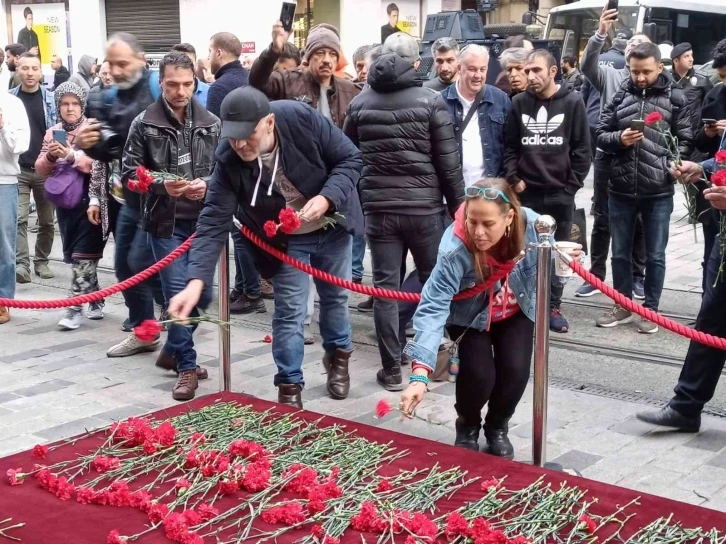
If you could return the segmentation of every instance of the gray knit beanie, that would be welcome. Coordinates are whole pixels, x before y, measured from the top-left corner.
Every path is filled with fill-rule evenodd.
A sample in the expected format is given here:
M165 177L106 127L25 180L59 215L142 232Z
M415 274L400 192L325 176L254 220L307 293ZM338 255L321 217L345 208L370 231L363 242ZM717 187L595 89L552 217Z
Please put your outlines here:
M340 58L341 48L340 40L336 33L329 29L321 26L319 26L312 29L308 35L305 50L305 60L309 60L309 59L315 51L324 48L329 48L335 51Z

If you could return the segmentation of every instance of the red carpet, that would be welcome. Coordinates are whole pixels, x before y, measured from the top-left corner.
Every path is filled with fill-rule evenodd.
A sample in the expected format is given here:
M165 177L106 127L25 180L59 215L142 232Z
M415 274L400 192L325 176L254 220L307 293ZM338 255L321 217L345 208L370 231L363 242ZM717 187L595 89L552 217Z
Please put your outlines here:
M629 513L637 513L623 529L620 536L626 538L656 519L671 514L686 527L713 527L726 532L726 514L635 492L581 478L565 476L525 465L369 426L326 417L321 424L340 423L368 440L386 443L392 441L397 448L409 450L409 455L386 468L385 472L429 467L438 462L443 468L458 466L470 472L468 476L480 476L485 479L507 476L505 486L509 489L523 489L545 473L548 481L557 484L563 481L589 491L591 497L600 500L593 512L608 515L640 495L640 506L631 508ZM110 530L117 529L123 534L130 535L145 530L147 522L145 514L130 508L81 505L74 501L63 502L41 489L35 480L29 478L23 485L10 487L5 478L6 470L22 467L30 471L35 463L28 451L0 460L0 519L13 518L15 523L25 522L26 526L11 533L27 544L71 543L76 544L105 543ZM221 394L205 397L152 415L161 419L209 404L219 399L253 405L256 410L263 411L274 407L282 411L288 410L268 402L236 394ZM93 436L53 452L48 457L48 464L89 452L99 446L99 437ZM464 502L476 500L482 496L478 482L455 494L452 500L437 503L443 512L459 507ZM139 539L140 543L169 543L160 530ZM288 534L279 541L291 542L309 533L309 529ZM320 414L301 412L300 417L310 421L320 419ZM343 540L361 542L359 534L351 530Z

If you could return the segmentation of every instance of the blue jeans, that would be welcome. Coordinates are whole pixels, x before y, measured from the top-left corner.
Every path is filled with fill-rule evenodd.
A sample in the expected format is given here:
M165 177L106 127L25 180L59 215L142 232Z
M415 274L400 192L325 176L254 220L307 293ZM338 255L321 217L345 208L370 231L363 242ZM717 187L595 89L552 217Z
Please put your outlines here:
M140 225L141 217L139 210L124 205L119 213L115 235L115 268L117 279L123 281L152 265L156 262L147 240L147 235L142 230ZM142 321L154 319L154 299L161 305L165 304L159 277L156 275L148 280L122 293L126 305L129 311L129 322L132 327L138 326Z
M640 213L642 218L646 250L645 307L657 312L664 282L666 266L666 258L665 254L669 236L669 223L674 205L672 196L643 199L625 198L610 194L609 201L609 212L612 243L612 268L614 289L631 299L633 278L632 259L633 240L637 215Z
M236 227L232 232L232 236L234 244L234 253L235 267L236 271L234 288L238 293L243 293L252 298L256 298L261 295L260 282L260 276L253 259L251 251L246 240Z
M275 306L272 323L273 339L272 352L278 371L274 379L275 386L282 384L304 384L302 365L304 353L304 322L307 310L309 283L308 275L283 263L274 277ZM351 280L351 236L341 228L330 228L307 234L289 236L288 255L330 274L347 280ZM319 325L325 352L332 353L339 348L347 350L351 349L351 330L348 309L348 291L316 279L315 284L320 301Z
M366 244L365 236L354 236L352 244L352 278L355 280L362 280L364 273L364 263Z
M197 365L193 339L193 332L198 328L196 324L185 326L173 323L169 329L166 343L163 349L167 353L175 357L178 372L196 369ZM155 259L159 261L175 250L196 231L196 221L176 219L172 238L162 238L149 235L148 237ZM162 289L165 297L169 300L185 288L188 280L187 274L189 258L189 252L186 252L160 272ZM198 317L200 313L195 309L192 313L192 317ZM200 302L200 306L206 306L208 302L204 300ZM209 297L207 293L203 298Z
M15 275L16 257L16 247L18 215L18 184L1 184L0 189L0 298L14 298L16 281Z

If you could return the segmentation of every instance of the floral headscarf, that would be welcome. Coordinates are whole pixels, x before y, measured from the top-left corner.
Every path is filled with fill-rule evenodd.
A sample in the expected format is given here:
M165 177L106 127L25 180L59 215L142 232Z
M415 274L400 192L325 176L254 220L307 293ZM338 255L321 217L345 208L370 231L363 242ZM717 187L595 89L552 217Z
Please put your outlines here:
M85 120L86 98L86 93L80 86L73 82L67 81L58 86L54 92L55 103L58 116L61 121L64 130L71 132L77 129ZM80 100L82 111L81 116L77 122L73 123L68 123L61 118L61 101L63 97L69 94L74 95Z

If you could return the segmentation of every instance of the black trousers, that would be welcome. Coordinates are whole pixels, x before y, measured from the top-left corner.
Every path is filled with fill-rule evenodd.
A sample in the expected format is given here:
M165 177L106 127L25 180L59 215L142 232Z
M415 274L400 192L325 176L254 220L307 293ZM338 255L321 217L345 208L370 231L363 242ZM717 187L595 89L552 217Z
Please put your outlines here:
M555 234L555 241L569 241L570 239L575 206L575 196L568 193L564 190L551 190L547 191L527 189L519 195L521 204L542 215L550 215L555 219L557 226ZM550 305L554 308L560 308L564 284L560 283L557 278L553 277L551 287Z
M675 388L675 396L669 403L672 408L685 416L692 417L699 415L705 404L712 399L726 361L726 351L708 347L697 342L691 341L678 382ZM695 328L700 331L722 338L726 337L726 278L720 277L718 283L714 286L721 262L720 244L716 240L707 265L705 290Z
M395 290L401 289L402 280L402 263L408 250L412 254L421 286L425 284L436 263L439 245L443 231L443 221L440 213L420 216L383 213L366 215L366 237L371 251L374 287ZM390 370L400 367L402 351L405 344L405 329L406 321L400 322L398 306L395 301L376 298L373 306L374 320L382 364L385 369Z
M594 221L591 236L590 256L591 260L591 273L603 281L606 277L607 265L611 239L610 232L608 185L609 181L612 156L599 151L595 154L594 167L594 197L593 201ZM644 277L646 261L645 239L642 219L639 214L635 226L632 256L633 268L633 276Z
M460 368L456 383L456 410L466 426L477 426L481 424L481 411L488 402L486 420L487 424L497 428L511 418L525 390L529 379L533 347L534 324L521 311L516 314L500 322L492 323L489 331L467 330L459 345ZM451 340L457 340L467 328L458 326L447 326Z

